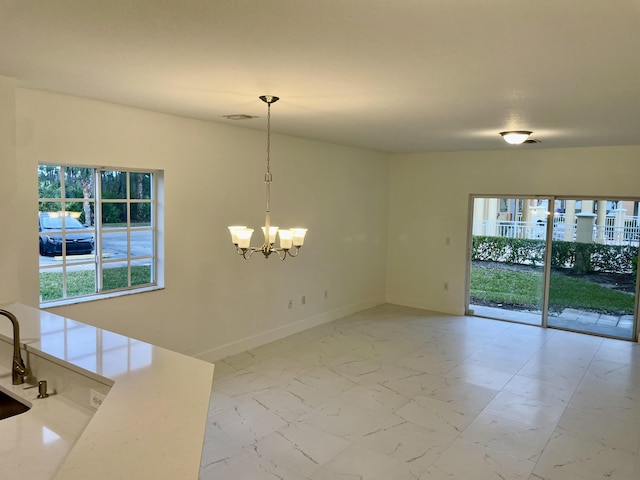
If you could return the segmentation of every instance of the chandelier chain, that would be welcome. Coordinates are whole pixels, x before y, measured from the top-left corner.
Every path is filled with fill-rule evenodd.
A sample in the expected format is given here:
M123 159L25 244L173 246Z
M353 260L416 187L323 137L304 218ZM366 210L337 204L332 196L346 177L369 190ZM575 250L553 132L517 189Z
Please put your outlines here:
M269 176L270 172L270 139L271 125L270 127L271 121L271 102L268 103L267 125L267 173Z

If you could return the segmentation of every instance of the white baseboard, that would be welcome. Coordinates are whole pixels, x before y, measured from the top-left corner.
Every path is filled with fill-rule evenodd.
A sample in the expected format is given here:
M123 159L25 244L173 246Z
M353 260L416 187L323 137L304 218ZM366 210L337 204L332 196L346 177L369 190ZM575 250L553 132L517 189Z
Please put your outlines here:
M307 318L249 337L193 355L196 358L209 362L213 362L286 337L308 329L346 316L370 308L386 303L384 297L380 297L345 306Z
M460 316L465 314L464 308L451 308L451 306L439 305L434 305L433 302L430 302L414 298L391 295L387 297L387 303L397 305L421 309L433 312L445 313L446 314Z

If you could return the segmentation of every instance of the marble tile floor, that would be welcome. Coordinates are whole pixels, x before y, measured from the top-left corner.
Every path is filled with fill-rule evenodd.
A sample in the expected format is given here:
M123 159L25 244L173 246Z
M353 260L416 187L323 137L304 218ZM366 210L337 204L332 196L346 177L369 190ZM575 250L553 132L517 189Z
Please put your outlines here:
M535 480L640 480L640 344L475 317L451 316L385 304L217 362L200 476L201 480Z

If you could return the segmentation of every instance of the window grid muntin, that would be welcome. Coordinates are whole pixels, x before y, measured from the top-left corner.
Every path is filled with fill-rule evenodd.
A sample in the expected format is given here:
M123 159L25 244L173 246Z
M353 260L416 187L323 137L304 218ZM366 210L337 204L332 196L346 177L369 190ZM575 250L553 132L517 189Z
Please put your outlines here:
M39 271L53 270L55 268L60 268L62 275L62 283L61 298L50 301L57 301L72 298L80 298L85 295L79 296L68 296L68 264L70 263L74 266L90 265L96 263L96 259L78 260L71 260L67 254L67 244L66 240L67 234L66 223L67 213L74 213L66 208L68 203L77 203L78 198L74 198L68 199L66 195L66 186L67 182L66 173L68 166L60 165L45 165L57 168L60 197L39 197L38 201L39 205L46 203L58 203L60 207L58 211L61 215L61 230L51 230L46 233L53 235L61 235L61 265L39 265ZM96 229L95 226L82 231L84 232L92 232L95 238ZM95 204L95 198L81 199L91 202ZM39 207L39 213L41 212Z
M157 238L156 219L156 200L155 196L157 189L156 185L157 179L156 173L152 171L143 171L103 168L98 175L100 180L100 192L102 192L102 186L103 172L120 172L125 173L125 198L100 198L98 202L101 206L100 216L102 225L102 206L107 203L125 204L126 227L106 227L100 229L100 239L101 249L104 242L104 235L126 232L127 253L125 258L106 259L101 255L102 261L99 266L100 293L120 291L147 287L157 284L156 271ZM127 262L127 285L121 288L111 289L103 289L105 265ZM131 250L131 231L152 231L151 255L139 255L133 256ZM148 173L151 177L149 199L133 199L131 192L131 173ZM151 212L150 219L151 226L146 227L131 227L131 204L149 204ZM132 271L133 261L151 259L150 282L132 285Z
M62 253L59 265L39 265L39 273L60 267L62 274L62 297L49 300L41 300L40 304L57 303L72 300L91 297L99 297L106 294L127 291L145 290L158 285L157 272L157 197L159 176L156 170L105 167L99 168L95 167L57 164L39 164L38 167L53 167L58 169L58 176L60 192L60 198L39 197L38 203L60 203L62 212L67 212L66 204L81 201L87 201L93 205L95 224L84 231L93 232L95 245L93 258L89 260L70 260L71 256L67 255L66 240L66 231L51 231L56 234L60 233L62 237ZM127 204L126 212L127 218L126 228L114 229L110 231L125 231L127 235L127 252L125 258L111 259L105 259L102 254L102 246L101 241L103 232L101 190L102 192L101 175L103 171L123 172L126 176L126 199L107 199L111 202L122 202ZM66 198L65 187L66 182L65 173L67 167L74 168L89 168L93 170L93 198ZM68 296L68 266L71 262L72 266L95 265L95 291L84 295ZM107 289L102 288L102 280L103 264L127 262L127 287ZM151 231L151 254L131 256L131 235L131 231ZM149 174L149 198L133 199L130 190L130 177L132 173ZM143 227L132 227L130 222L131 214L130 205L137 204L150 204L150 225ZM149 282L132 285L132 273L133 261L145 261L143 265L150 265ZM63 230L65 230L65 220L62 216Z

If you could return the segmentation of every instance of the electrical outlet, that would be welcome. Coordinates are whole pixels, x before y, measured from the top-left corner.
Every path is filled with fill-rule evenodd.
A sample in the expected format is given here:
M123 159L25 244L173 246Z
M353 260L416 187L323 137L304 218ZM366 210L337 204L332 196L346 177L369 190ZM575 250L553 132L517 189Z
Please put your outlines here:
M90 406L94 408L94 409L98 409L104 400L106 396L106 395L100 393L92 389L90 389L89 402Z
M293 300L290 299L288 304L288 308L291 309L292 309L293 305Z
M443 287L445 291L448 291L449 289L449 284L446 282L444 282Z
M303 295L301 298L301 304L304 305L306 304L306 296Z

